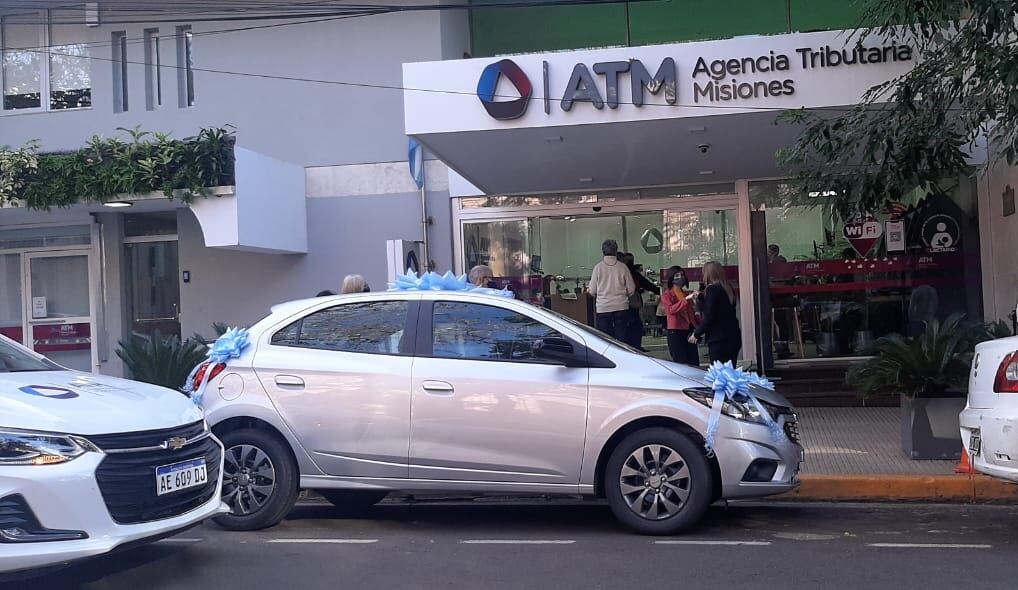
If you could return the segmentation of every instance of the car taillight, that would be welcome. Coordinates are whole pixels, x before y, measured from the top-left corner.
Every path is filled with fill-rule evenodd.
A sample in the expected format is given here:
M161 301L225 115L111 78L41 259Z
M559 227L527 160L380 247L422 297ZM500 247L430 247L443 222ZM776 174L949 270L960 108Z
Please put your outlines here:
M1018 393L1018 351L1014 351L1004 357L998 369L994 383L994 393Z
M205 379L211 380L220 374L227 366L223 363L218 363L214 365L207 361L201 364L195 376L193 384L194 390L197 391L201 386Z

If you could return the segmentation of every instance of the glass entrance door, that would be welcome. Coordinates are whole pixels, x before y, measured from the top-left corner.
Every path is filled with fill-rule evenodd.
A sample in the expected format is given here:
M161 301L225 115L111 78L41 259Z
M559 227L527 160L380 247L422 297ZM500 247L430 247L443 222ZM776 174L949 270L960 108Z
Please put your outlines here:
M590 213L590 209L547 213L539 216L465 220L462 227L464 272L478 264L490 265L498 285L511 287L519 298L547 307L593 326L593 304L584 294L595 264L602 259L601 245L604 240L614 239L622 251L632 254L639 273L659 290L663 271L671 266L682 266L691 282L690 289L698 289L704 264L713 260L721 263L733 287L739 288L739 243L737 213L734 202L720 202L716 204L676 208L673 203L663 203L660 209ZM638 311L643 327L642 347L655 356L669 358L662 321L658 314L658 295L648 288L643 294L644 306Z
M39 353L68 368L91 372L94 364L93 309L89 276L89 254L85 252L37 252L24 254L25 291L23 299L26 330L24 343Z

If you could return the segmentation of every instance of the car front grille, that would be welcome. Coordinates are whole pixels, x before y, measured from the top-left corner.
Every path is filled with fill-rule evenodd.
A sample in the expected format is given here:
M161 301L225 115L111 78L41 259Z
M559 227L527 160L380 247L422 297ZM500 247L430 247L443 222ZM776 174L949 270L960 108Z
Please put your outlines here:
M172 438L191 439L205 431L200 421L195 432L195 424L176 429L88 437L92 442L104 450L122 449L106 456L96 470L96 479L111 517L120 524L134 524L159 520L181 515L206 503L214 496L220 476L221 448L214 438L208 437L178 449L164 449L129 451L124 449L155 447ZM201 457L205 458L209 482L203 485L158 496L156 490L156 468Z
M198 421L184 426L164 429L101 435L87 435L87 439L104 451L142 448L159 446L172 438L178 437L190 440L202 434L205 430L204 422Z

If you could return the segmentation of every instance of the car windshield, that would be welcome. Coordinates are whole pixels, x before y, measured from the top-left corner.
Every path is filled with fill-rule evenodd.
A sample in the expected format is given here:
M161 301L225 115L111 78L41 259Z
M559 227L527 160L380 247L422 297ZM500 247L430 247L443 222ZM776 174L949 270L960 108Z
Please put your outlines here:
M0 336L0 373L42 371L61 370L60 366L47 359L38 357L29 353L25 349Z

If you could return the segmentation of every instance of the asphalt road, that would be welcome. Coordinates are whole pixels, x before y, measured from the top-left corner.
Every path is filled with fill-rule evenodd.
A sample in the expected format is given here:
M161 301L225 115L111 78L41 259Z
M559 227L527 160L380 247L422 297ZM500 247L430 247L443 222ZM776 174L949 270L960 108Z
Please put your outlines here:
M1018 585L1018 506L756 503L713 507L701 528L680 537L646 537L633 535L617 526L603 504L577 502L385 504L357 514L346 514L328 505L300 505L282 525L256 533L229 533L209 524L155 544L112 555L12 585L23 590L78 588L91 590L318 589L535 589L814 588L1014 589Z

